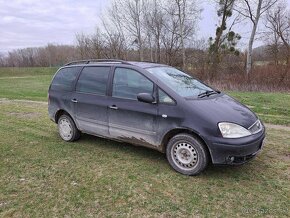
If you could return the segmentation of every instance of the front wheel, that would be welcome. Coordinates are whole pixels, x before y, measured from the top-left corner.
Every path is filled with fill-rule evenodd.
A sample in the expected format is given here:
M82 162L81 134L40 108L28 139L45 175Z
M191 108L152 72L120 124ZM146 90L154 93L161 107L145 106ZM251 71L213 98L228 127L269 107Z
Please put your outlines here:
M200 140L193 136L188 134L179 134L170 139L167 146L166 153L167 159L170 165L178 172L187 175L196 175L203 171L206 167L209 161L207 149L206 150L205 146Z
M70 142L78 140L80 137L80 132L77 128L74 122L71 118L71 117L65 114L64 114L62 115L61 115L58 121L58 126L59 134L64 141Z

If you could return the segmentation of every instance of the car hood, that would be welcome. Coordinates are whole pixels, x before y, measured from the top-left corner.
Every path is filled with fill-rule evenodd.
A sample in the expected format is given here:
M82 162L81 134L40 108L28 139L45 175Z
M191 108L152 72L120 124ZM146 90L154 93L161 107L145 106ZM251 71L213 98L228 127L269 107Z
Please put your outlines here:
M192 111L204 119L216 124L220 122L230 122L235 123L241 125L246 128L249 128L258 119L256 115L247 107L231 97L225 94L217 94L219 95L214 95L207 97L191 100L193 99L187 99L187 101L191 110Z

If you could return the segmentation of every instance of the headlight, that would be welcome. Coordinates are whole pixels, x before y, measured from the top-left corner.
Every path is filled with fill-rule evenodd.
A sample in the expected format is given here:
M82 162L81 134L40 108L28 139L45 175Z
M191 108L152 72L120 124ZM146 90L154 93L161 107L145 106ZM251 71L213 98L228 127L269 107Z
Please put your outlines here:
M245 128L237 124L224 122L222 122L218 124L218 125L223 137L226 138L239 138L251 135L251 132Z

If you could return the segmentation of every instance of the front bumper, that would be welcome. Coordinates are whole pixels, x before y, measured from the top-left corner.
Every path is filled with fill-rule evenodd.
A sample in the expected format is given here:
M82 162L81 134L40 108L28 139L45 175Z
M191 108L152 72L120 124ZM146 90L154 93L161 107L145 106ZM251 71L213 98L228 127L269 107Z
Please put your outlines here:
M260 132L250 136L237 139L226 139L224 138L220 139L216 138L213 140L207 143L209 148L213 164L221 164L238 165L243 164L254 158L261 150L263 146L265 135L265 128Z

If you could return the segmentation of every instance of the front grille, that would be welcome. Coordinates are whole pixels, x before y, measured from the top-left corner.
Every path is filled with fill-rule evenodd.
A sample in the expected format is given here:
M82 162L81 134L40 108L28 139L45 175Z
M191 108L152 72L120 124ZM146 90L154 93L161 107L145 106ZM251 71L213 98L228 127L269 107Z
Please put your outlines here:
M248 128L249 131L253 134L260 132L263 128L263 126L260 120L257 120L253 125Z

